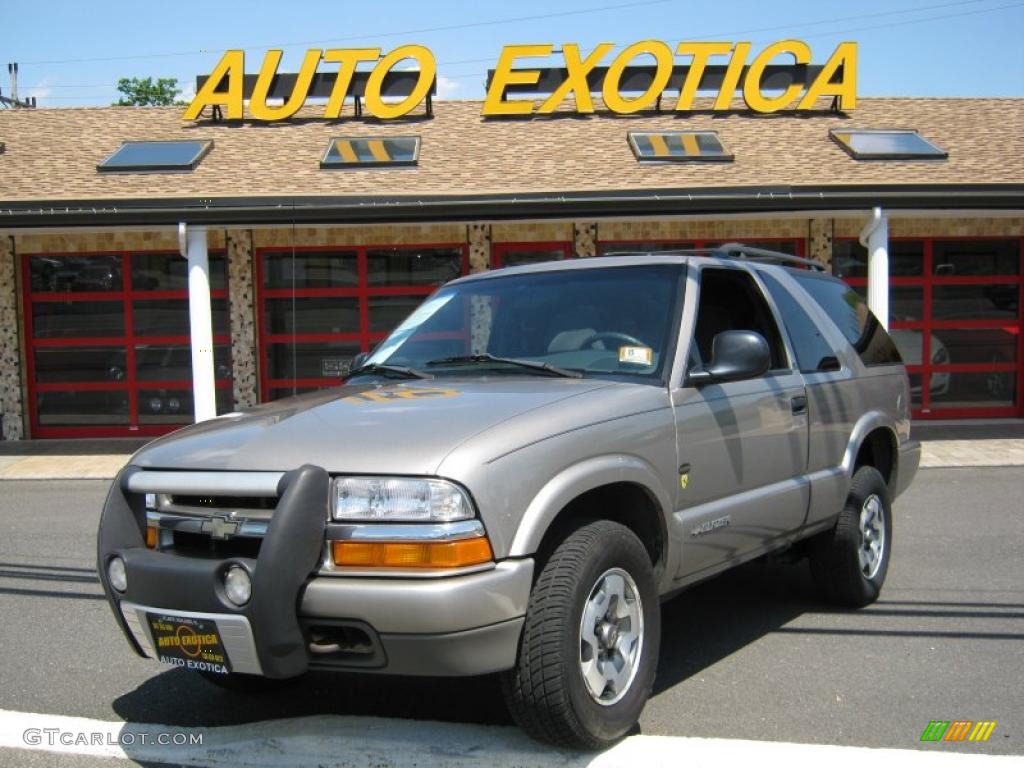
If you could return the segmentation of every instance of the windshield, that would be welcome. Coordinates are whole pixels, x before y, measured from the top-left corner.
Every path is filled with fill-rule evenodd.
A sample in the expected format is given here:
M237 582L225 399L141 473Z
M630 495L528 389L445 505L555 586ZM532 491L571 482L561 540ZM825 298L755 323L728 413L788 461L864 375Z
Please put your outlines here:
M365 365L400 366L440 377L481 372L527 375L567 374L660 380L681 308L683 266L670 264L563 270L515 274L446 286L429 298L376 349Z

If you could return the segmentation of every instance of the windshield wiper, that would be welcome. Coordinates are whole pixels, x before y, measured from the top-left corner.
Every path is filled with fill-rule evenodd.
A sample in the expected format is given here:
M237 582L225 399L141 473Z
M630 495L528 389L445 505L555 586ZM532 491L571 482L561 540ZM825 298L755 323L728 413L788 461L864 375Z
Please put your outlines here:
M573 378L582 378L582 372L558 367L548 363L524 359L511 358L498 356L487 353L473 355L457 356L434 360L427 362L426 367L481 363L498 363L512 365L557 376Z
M396 374L405 378L428 379L435 379L434 375L414 368L403 366L379 363L369 363L349 372L348 377L367 374L379 374L383 375Z

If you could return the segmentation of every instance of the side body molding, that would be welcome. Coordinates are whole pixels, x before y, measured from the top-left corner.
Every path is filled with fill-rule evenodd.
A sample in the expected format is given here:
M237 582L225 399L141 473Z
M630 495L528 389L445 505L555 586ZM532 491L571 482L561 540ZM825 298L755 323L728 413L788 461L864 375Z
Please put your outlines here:
M520 557L532 554L537 550L547 530L558 514L567 504L580 495L601 486L622 482L633 483L643 487L653 498L659 508L660 525L666 542L669 534L665 517L666 510L672 510L672 500L652 466L638 457L627 455L606 455L587 459L566 468L546 483L532 500L523 516L512 543L509 557Z

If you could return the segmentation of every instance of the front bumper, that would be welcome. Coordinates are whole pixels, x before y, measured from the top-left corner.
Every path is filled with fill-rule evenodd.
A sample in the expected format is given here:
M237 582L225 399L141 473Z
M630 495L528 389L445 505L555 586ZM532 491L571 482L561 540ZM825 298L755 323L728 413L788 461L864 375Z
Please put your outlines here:
M317 574L322 564L329 480L323 469L307 466L282 476L278 501L257 557L205 558L147 549L144 542L145 514L143 498L126 490L135 468L126 468L112 486L103 512L98 539L98 569L115 617L139 655L156 657L145 614L158 613L213 620L218 625L233 671L276 678L293 677L311 668L336 668L410 675L474 676L514 667L533 574L532 559L507 560L475 573L435 578L407 578ZM238 609L223 595L223 573L235 564L243 566L252 576L253 596L248 605ZM107 583L106 566L114 555L124 558L129 588L120 594ZM342 641L325 643L324 636Z

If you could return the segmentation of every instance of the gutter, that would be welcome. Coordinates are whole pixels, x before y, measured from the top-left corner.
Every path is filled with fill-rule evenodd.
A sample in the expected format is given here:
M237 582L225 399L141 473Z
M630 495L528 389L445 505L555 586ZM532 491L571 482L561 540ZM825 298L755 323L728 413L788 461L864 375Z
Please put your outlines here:
M180 221L214 226L283 224L449 222L529 218L548 219L575 217L687 215L705 214L864 210L880 206L890 210L1024 210L1024 183L854 186L779 186L567 192L512 193L479 195L393 196L285 196L216 198L199 203L195 198L168 198L0 202L0 229L48 227L177 225Z

